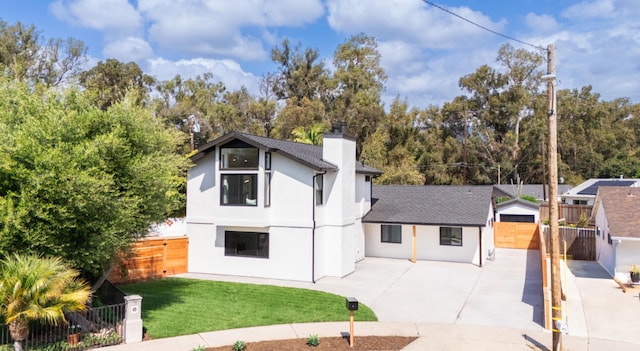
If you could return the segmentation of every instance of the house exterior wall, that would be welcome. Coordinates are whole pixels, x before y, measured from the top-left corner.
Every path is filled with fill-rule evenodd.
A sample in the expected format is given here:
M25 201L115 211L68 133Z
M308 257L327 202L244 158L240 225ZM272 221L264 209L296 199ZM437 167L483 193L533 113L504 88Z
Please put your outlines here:
M620 241L614 240L614 243L617 243L616 248L616 254L615 277L624 282L630 282L630 266L636 264L640 264L640 239L634 239L620 239Z
M480 231L479 227L462 227L463 246L454 246L440 245L440 226L420 225L416 225L416 258L422 260L432 260L458 262L479 264L479 241ZM412 241L413 225L402 225L402 236L401 243L385 243L381 241L381 224L377 223L365 223L365 240L366 246L365 250L366 256L408 259L412 258Z
M615 268L616 264L616 252L615 247L616 243L615 241L609 244L608 237L610 234L608 227L608 222L606 216L605 210L601 202L598 206L595 222L600 235L596 235L596 259L605 270L612 276L616 276Z
M278 279L310 281L311 277L311 233L310 229L280 227L263 228L251 227L229 227L207 224L189 223L189 272L260 277L266 277ZM269 258L225 256L225 230L238 231L269 232Z
M495 237L494 214L493 205L491 205L486 221L485 226L481 228L482 234L481 233L482 247L482 251L478 253L482 256L482 265L486 262L487 257L495 253Z

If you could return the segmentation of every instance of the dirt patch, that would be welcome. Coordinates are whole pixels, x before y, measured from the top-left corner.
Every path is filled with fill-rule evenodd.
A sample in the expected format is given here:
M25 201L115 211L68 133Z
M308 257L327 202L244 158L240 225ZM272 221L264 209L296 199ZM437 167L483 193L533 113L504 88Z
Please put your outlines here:
M355 336L354 347L350 347L348 338L334 337L322 337L318 346L310 346L306 344L307 338L253 342L247 342L246 351L346 351L359 351L386 350L391 351L400 350L418 338L416 337L386 336L365 336L359 337ZM232 350L232 345L219 347L207 348L206 351L228 351Z

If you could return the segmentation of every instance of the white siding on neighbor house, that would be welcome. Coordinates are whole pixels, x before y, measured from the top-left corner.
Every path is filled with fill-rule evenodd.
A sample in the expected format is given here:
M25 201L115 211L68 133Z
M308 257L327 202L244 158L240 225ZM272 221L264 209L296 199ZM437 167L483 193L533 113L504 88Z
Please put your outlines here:
M597 228L599 228L600 234L595 236L596 244L596 259L605 270L612 276L616 276L615 269L616 261L615 242L609 245L608 238L609 231L608 228L608 224L604 208L601 202L598 207L595 220Z
M305 229L275 227L267 228L243 227L225 227L208 224L199 224L189 223L189 272L201 273L245 276L307 281L311 280L311 230ZM225 230L238 231L269 232L269 258L264 258L225 256Z
M621 239L620 243L616 247L616 278L623 282L631 282L630 277L630 269L632 264L640 264L640 239Z
M440 226L436 226L416 225L416 258L420 260L435 260L479 264L479 233L480 229L477 227L462 227L462 236L463 246L457 246L440 245ZM366 256L409 259L412 259L412 241L413 225L402 225L402 243L383 243L381 240L381 224L365 223L366 239Z

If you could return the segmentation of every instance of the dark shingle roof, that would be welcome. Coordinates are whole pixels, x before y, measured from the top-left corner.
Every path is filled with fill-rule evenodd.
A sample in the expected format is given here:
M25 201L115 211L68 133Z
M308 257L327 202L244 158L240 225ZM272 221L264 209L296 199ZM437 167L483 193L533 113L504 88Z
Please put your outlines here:
M597 196L598 198L597 202L601 201L605 212L610 232L612 237L621 237L640 238L640 233L638 229L640 226L640 216L637 215L640 213L640 188L624 186L618 187L605 186L599 188Z
M471 226L484 226L488 218L492 202L493 186L447 186L443 185L415 186L382 185L373 187L372 201L373 205L371 211L363 218L363 222L376 223L442 225Z
M224 144L232 140L237 139L256 147L266 149L272 152L277 152L318 171L331 170L338 170L337 166L323 160L323 148L319 146L258 136L239 132L231 132L204 145L198 148L198 153L191 158L195 162L209 152L215 150L215 146ZM370 166L364 165L358 162L356 165L356 173L378 175L382 172Z

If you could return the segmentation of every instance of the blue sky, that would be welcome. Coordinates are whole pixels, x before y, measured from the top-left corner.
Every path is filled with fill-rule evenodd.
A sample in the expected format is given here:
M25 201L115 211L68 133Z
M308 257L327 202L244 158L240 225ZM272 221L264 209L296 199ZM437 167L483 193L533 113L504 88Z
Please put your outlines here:
M243 85L256 95L259 77L276 69L270 58L270 50L285 38L306 48L316 48L330 68L335 48L352 35L362 32L377 38L384 68L388 76L384 98L387 105L397 96L407 100L411 106L421 108L446 102L463 93L458 86L458 79L485 64L498 68L495 61L499 47L507 42L519 49L522 45L478 28L420 0L99 0L5 1L0 12L0 19L10 23L34 24L45 38L76 38L88 44L91 65L111 57L126 62L135 61L149 74L161 80L171 79L176 73L188 78L209 71L230 89L236 89ZM429 0L447 9L497 32L543 47L553 43L557 48L557 73L560 89L578 89L589 84L606 101L625 96L640 104L640 6L633 0Z

